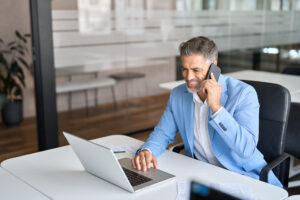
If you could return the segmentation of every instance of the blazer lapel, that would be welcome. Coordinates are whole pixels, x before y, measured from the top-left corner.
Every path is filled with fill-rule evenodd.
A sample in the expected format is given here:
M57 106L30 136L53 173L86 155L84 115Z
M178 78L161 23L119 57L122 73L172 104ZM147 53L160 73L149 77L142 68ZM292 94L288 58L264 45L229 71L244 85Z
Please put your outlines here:
M187 91L183 94L183 102L182 100L183 113L184 117L183 117L185 129L185 134L187 141L190 150L192 155L190 156L193 156L193 152L194 134L194 110L193 95Z
M225 107L225 105L227 101L228 96L227 89L227 85L225 79L223 75L220 75L218 83L219 83L219 84L222 88L222 92L220 100L222 106Z

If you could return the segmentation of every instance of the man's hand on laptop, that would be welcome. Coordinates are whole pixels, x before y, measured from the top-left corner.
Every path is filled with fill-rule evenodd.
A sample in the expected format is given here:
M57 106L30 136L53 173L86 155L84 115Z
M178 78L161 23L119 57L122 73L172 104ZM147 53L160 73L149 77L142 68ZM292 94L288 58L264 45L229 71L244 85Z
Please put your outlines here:
M142 150L132 159L132 164L135 169L140 170L147 171L147 169L151 167L151 163L153 163L153 167L156 168L157 168L157 162L156 158L151 152L146 149Z

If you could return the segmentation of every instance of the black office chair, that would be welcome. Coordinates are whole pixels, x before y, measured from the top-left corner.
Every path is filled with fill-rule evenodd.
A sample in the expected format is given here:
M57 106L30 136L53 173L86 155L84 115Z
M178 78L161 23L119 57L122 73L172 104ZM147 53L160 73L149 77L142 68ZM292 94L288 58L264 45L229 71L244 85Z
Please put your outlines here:
M300 149L299 145L300 137L300 103L291 103L290 115L289 118L287 131L285 152L290 154L296 158L300 159ZM282 73L285 74L296 75L300 75L300 64L292 64L294 65L290 65L283 70ZM299 174L300 174L300 169L297 169L297 167L293 167L294 163L294 159L292 157L291 161L290 166L291 164L290 173L290 178L291 178ZM300 186L300 185L294 185L291 181L290 184L294 186L292 187Z
M285 151L290 154L294 156L299 159L300 159L300 148L299 144L300 138L300 103L291 103L291 107L288 124L287 131L286 140Z
M289 154L284 153L285 145L286 134L287 124L290 108L290 95L289 91L285 88L281 86L276 84L253 81L243 81L254 87L258 95L260 105L259 128L259 135L258 148L263 155L268 164L262 170L260 174L260 180L268 183L268 173L272 170L284 186L286 189L288 184L289 162ZM171 149L175 152L180 152L184 145L172 147Z
M296 75L300 75L300 64L292 64L288 65L286 68L285 67L281 73L285 74Z

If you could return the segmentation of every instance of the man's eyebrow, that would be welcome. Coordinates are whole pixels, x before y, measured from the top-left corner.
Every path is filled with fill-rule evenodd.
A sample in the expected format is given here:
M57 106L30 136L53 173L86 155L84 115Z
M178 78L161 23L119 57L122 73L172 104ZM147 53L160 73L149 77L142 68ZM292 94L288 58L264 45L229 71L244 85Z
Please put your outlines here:
M200 66L199 67L195 67L189 68L192 70L203 70ZM189 69L187 68L183 66L181 66L181 69Z

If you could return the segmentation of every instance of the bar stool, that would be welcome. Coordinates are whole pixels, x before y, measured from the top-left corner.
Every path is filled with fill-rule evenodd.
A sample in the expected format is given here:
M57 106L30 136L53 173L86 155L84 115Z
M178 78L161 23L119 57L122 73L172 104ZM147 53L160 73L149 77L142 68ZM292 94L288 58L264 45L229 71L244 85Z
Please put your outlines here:
M135 79L144 78L147 76L143 73L135 72L121 72L123 73L118 73L109 75L109 77L114 79L118 82L123 81L127 81ZM126 101L128 102L129 97L128 96L128 92L126 92ZM145 89L147 95L147 84L145 80Z

